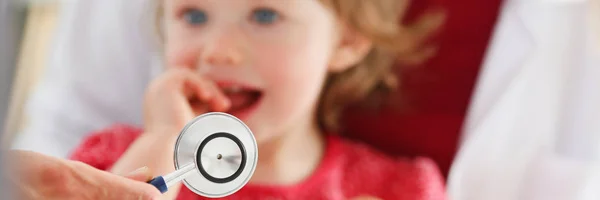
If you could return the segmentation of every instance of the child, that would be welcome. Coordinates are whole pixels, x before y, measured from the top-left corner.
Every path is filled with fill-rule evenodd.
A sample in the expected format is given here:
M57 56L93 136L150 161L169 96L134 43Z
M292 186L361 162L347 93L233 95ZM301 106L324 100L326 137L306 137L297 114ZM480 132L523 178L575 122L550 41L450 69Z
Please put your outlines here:
M88 138L72 155L72 159L79 160L98 168L120 174L147 165L157 176L174 171L172 158L173 148L178 133L193 117L209 111L227 112L243 120L254 133L260 149L258 165L250 183L227 199L347 199L365 195L383 199L436 200L445 199L442 179L434 163L427 158L407 159L394 159L360 144L345 140L334 134L338 116L345 105L365 100L378 89L390 83L391 67L396 58L406 61L421 60L429 51L419 48L426 36L440 21L438 15L433 15L412 27L400 26L397 20L403 13L407 2L400 0L173 0L161 2L161 17L164 23L164 53L168 66L164 73L150 84L144 103L144 129L127 126L115 126L99 132ZM165 194L165 199L201 199L180 184Z

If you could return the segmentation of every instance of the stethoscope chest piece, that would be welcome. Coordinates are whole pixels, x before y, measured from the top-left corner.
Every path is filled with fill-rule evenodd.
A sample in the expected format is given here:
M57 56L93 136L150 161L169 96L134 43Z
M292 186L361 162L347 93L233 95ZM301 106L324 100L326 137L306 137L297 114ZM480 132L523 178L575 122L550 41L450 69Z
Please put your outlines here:
M234 193L243 187L250 179L257 165L258 153L256 141L251 131L242 121L231 115L223 113L209 113L197 117L184 128L180 134L175 145L174 158L175 170L184 172L186 174L178 174L186 187L197 194L202 196L215 198L227 196Z

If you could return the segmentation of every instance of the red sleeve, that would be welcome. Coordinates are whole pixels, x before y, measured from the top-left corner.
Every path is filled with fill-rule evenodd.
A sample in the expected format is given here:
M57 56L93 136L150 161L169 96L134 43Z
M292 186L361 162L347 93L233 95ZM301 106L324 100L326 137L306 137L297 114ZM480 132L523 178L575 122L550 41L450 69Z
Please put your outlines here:
M81 144L74 149L69 158L69 159L83 162L101 170L108 170L121 156L142 132L142 129L124 125L115 125L108 128L91 134L83 140Z
M399 165L398 170L395 174L395 180L390 189L388 195L383 195L395 199L428 200L445 200L449 198L446 195L444 180L435 162L427 158L416 158L410 163L404 163Z

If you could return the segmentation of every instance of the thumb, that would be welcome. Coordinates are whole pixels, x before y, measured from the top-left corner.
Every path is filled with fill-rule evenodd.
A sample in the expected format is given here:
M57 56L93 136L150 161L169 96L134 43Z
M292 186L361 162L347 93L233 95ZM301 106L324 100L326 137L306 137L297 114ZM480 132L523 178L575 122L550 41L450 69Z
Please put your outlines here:
M125 176L127 178L138 181L146 182L152 179L153 177L151 171L148 167L142 167L131 172Z

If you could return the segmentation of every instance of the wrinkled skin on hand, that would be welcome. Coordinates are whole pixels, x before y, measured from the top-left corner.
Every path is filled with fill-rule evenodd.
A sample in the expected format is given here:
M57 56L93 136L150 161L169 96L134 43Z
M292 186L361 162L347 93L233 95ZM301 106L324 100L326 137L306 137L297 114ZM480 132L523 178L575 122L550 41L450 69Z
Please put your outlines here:
M28 200L40 199L49 200L67 200L71 199L84 200L93 199L152 200L161 198L161 194L156 188L144 182L151 178L151 174L147 168L142 168L125 177L99 170L80 162L65 160L33 152L13 150L8 152L7 159L8 169L3 172L7 176L12 187L13 196L17 199Z

